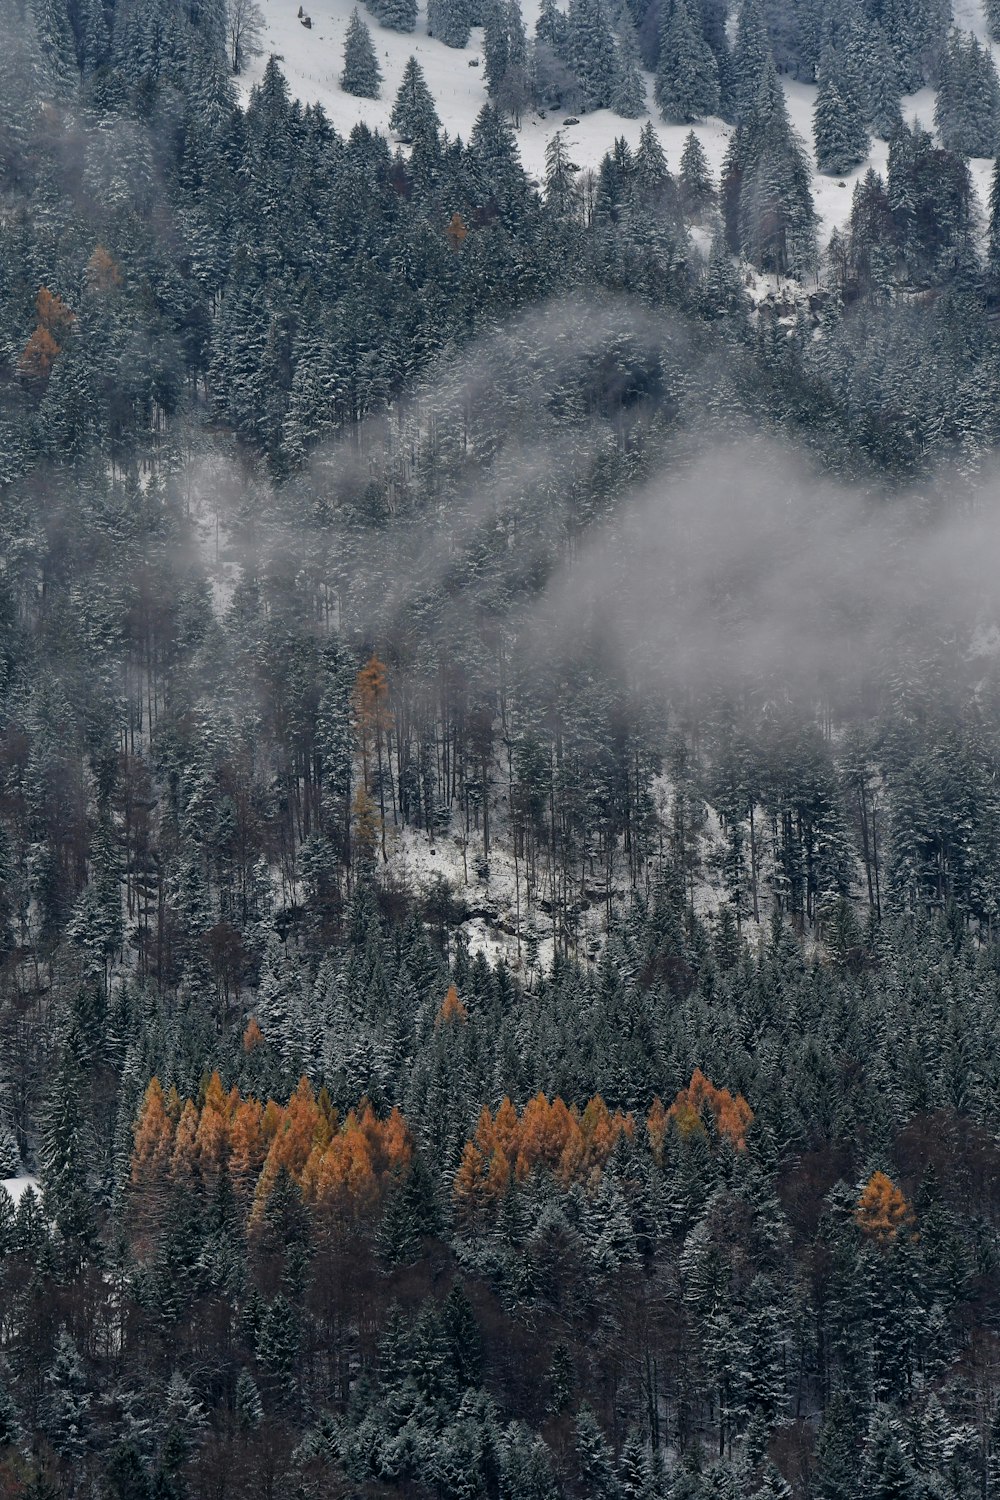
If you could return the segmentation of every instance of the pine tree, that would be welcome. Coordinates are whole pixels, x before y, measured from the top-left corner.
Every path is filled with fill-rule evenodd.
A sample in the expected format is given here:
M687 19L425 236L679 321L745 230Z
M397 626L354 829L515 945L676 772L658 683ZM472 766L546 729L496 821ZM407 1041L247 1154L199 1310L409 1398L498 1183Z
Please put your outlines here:
M1000 157L994 164L991 182L988 210L988 227L986 269L987 284L993 297L1000 295Z
M694 131L690 131L686 137L680 161L679 179L685 211L692 216L698 215L715 200L716 192L704 148Z
M382 25L389 29L401 32L411 32L415 29L417 16L417 0L369 0L369 8Z
M382 78L370 32L356 8L352 12L345 39L344 54L344 66L340 81L345 92L361 98L379 98Z
M406 65L389 120L389 129L407 145L426 138L436 138L440 128L440 123L431 94L426 83L423 72L415 57L411 56Z
M869 105L868 122L873 133L888 142L901 123L900 81L897 60L881 25L876 23L873 29L869 74Z
M428 0L427 9L428 33L450 46L457 48L465 48L469 39L471 24L469 8L467 0Z
M935 122L944 148L965 156L992 156L996 152L1000 125L1000 83L988 48L982 47L973 35L953 30L949 38L940 69L935 107Z
M870 140L865 125L864 111L853 89L847 84L842 60L828 39L822 54L819 84L814 112L814 141L817 164L822 172L835 175L847 172L865 160L870 148Z
M68 1460L79 1461L86 1450L89 1432L91 1399L81 1359L70 1334L63 1328L57 1337L53 1361L46 1377L46 1393L44 1399L44 1418L45 1428L57 1452Z
M575 210L579 197L576 178L580 168L571 161L561 132L557 131L548 143L546 149L545 197L550 206L559 216L567 216Z
M609 17L603 0L570 0L567 27L567 55L580 89L580 108L587 111L611 107L615 89L615 52Z
M646 90L640 67L639 51L634 29L626 12L618 23L616 58L616 78L611 108L623 118L640 118L646 111Z
M729 98L724 101L726 116L738 124L747 121L755 112L757 99L769 64L773 66L766 27L759 0L744 0L739 12L735 39L731 62Z
M719 107L719 83L716 61L688 9L688 0L671 0L664 8L659 62L655 82L655 97L664 120L674 123L686 123L717 111Z

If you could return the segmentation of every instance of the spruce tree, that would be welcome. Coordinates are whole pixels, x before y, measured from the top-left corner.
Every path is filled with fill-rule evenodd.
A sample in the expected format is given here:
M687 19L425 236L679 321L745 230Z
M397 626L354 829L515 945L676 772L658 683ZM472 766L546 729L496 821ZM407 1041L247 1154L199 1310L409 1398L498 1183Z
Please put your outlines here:
M440 125L433 98L429 90L422 70L415 57L411 55L406 65L389 120L389 128L403 143L410 144L421 138L437 137Z
M404 32L411 32L415 29L417 16L417 0L377 0L377 6L373 0L369 0L369 7L380 23L388 29Z
M868 122L873 133L882 139L888 141L902 122L901 97L898 63L883 28L876 23L872 31L872 41L868 111Z
M569 61L576 78L580 93L579 108L586 111L611 107L615 89L615 52L608 11L603 0L569 0L567 45Z
M715 187L704 148L694 131L690 131L686 137L680 161L679 179L685 211L694 216L701 212L715 199Z
M823 50L819 86L814 111L814 141L817 164L821 172L837 175L849 171L863 161L871 148L864 120L864 113L853 89L845 79L843 62L829 40Z
M469 7L466 0L428 0L427 7L428 33L449 46L456 48L464 48L468 43L471 26Z
M243 1430L253 1429L259 1426L263 1418L263 1407L258 1388L250 1372L244 1367L240 1372L237 1381L234 1400L234 1408L238 1424Z
M649 119L642 127L638 144L634 157L633 176L636 187L642 197L648 199L660 194L670 183L670 175L665 154L653 123Z
M748 119L733 132L723 166L723 208L727 239L732 249L740 253L760 269L801 276L814 267L816 251L816 216L812 197L810 167L802 144L791 128L782 88L769 59Z
M345 39L344 52L344 66L340 81L344 91L354 96L364 98L379 98L382 76L369 29L355 8L352 12Z
M717 111L720 103L718 73L715 59L690 13L687 0L671 0L663 12L664 21L661 37L660 57L656 75L655 96L664 120L673 123L687 123Z
M988 208L988 225L986 267L987 286L991 296L995 299L1000 295L1000 156L994 164L991 180Z
M626 12L620 20L618 26L616 56L616 76L611 106L617 114L624 118L640 118L646 111L646 96L645 83L641 72L638 45L631 21Z
M82 1362L73 1339L64 1327L57 1337L53 1360L46 1377L46 1392L43 1402L43 1417L45 1428L57 1452L66 1459L79 1463L86 1449L89 1435L91 1398Z
M996 152L1000 122L1000 83L988 48L982 47L973 35L952 31L941 65L935 109L935 122L944 148L964 156L991 156Z
M565 216L571 213L576 206L578 198L576 179L579 169L571 160L561 132L557 131L547 144L545 156L545 200L558 215Z
M535 28L532 56L532 79L534 104L542 110L564 106L573 88L572 73L568 63L567 20L565 15L557 6L554 0L542 0Z
M739 13L729 73L729 95L723 102L727 118L739 124L751 116L767 67L773 66L765 21L761 9L760 0L743 0Z

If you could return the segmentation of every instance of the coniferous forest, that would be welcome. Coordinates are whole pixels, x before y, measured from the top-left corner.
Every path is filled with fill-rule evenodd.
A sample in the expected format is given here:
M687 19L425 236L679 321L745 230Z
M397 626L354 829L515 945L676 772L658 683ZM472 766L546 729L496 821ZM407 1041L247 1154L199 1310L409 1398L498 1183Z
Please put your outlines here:
M993 1500L1000 1495L1000 609L996 447L1000 438L1000 171L982 202L969 163L997 153L1000 89L988 43L953 25L948 0L545 0L532 34L515 0L431 0L430 31L457 49L481 26L488 101L467 141L450 132L414 54L383 134L359 123L348 135L293 97L275 56L246 89L262 17L248 0L2 0L0 44L0 1179L0 1409L0 1498L30 1500ZM581 171L555 118L543 182L525 173L516 134L526 108L643 114L644 69L664 121L721 116L730 131L720 174L693 133L670 165L653 122ZM858 174L849 222L821 235L812 173L849 173L883 140L887 167ZM373 30L353 13L339 86L363 100L384 87ZM785 79L817 85L813 141L798 137L786 108ZM904 115L902 95L935 88L935 134ZM413 30L415 7L379 0L374 26Z

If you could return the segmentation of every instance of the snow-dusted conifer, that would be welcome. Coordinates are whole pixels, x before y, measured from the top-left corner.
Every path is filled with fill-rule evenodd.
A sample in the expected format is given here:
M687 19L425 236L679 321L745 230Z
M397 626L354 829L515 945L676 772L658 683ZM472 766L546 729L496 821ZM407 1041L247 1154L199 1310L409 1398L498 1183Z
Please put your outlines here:
M376 0L369 0L369 7L380 23L388 29L404 32L411 32L415 29L417 13L417 0Z
M345 92L361 98L379 98L382 76L369 29L355 8L352 13L345 40L344 53L344 66L340 82Z
M615 90L616 58L609 13L603 0L570 0L568 12L568 57L580 88L580 109L593 110L611 106Z
M941 65L935 111L935 121L942 143L947 149L965 156L991 156L996 152L1000 125L1000 83L988 48L981 46L974 35L952 31Z
M645 84L641 73L639 50L634 28L626 10L618 23L618 38L616 54L616 76L611 108L623 118L638 118L646 112L646 97Z
M428 0L427 9L428 33L450 47L463 48L468 44L471 25L470 9L467 0Z
M819 86L814 112L814 141L817 164L822 172L836 175L851 170L865 159L870 148L870 141L865 124L863 110L854 90L844 75L843 61L829 39L823 49Z
M686 137L680 161L679 177L684 205L688 213L697 214L715 198L715 187L704 148L694 131L690 131Z
M423 72L415 57L411 56L407 62L389 121L389 128L403 143L412 144L418 137L436 134L441 127L432 96L427 85Z
M715 112L719 109L719 82L716 61L688 7L687 0L673 0L664 13L659 62L656 76L655 95L664 120L675 123L685 123Z
M571 160L561 132L557 131L546 146L545 197L549 205L560 215L569 214L575 206L578 196L576 178L579 168Z

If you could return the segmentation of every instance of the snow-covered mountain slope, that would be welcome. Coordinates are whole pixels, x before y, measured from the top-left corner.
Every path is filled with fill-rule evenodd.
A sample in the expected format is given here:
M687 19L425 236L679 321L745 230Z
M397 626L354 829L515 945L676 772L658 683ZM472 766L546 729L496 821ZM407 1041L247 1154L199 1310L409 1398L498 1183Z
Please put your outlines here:
M387 133L389 117L405 64L412 53L420 61L446 130L467 139L486 97L482 63L482 29L474 29L468 48L456 50L427 35L425 6L421 6L415 32L406 35L383 28L359 5L372 33L384 77L380 100L359 99L344 92L339 83L345 33L355 0L302 0L312 28L300 22L298 0L261 0L266 22L263 53L243 79L248 88L261 77L268 54L277 54L294 95L307 102L320 102L337 130L347 133L359 119ZM574 161L583 169L595 168L618 135L635 147L645 118L627 121L605 109L583 117L563 131ZM822 242L848 218L854 183L871 165L884 172L887 153L885 142L875 140L869 161L845 177L834 178L815 172L814 192ZM543 176L545 147L555 131L563 126L563 113L542 117L529 110L522 123L518 138L527 171L538 180ZM784 81L792 120L811 151L814 86ZM695 126L713 171L718 174L729 137L729 127L715 118ZM672 169L677 167L688 127L663 124L653 106L651 75L646 75L648 104ZM987 39L981 0L954 0L956 25ZM904 99L904 118L933 129L934 94L930 88ZM992 161L978 158L970 164L981 201L986 202ZM539 0L523 0L523 14L528 35L533 35Z

